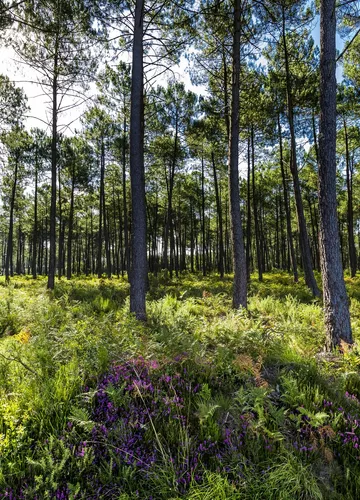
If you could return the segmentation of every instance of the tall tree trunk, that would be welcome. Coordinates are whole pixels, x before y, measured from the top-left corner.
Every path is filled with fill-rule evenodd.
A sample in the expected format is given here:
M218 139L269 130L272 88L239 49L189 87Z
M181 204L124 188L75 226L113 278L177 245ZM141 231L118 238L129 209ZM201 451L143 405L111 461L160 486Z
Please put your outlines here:
M239 155L239 113L240 109L239 102L240 76L240 45L241 23L241 0L235 0L234 12L233 39L233 49L232 56L233 60L232 83L231 122L231 130L230 134L228 166L229 174L229 188L230 210L231 230L233 253L234 281L233 284L233 308L247 307L247 284L246 263L240 207L239 178L239 171L238 167Z
M17 153L16 155L15 162L14 177L11 194L10 207L8 236L6 257L5 266L5 277L7 282L9 281L10 275L13 276L13 240L14 212L16 192L18 176L18 172L19 160Z
M218 270L221 278L225 277L224 276L224 252L223 229L223 225L221 204L217 176L216 166L215 162L214 151L211 152L212 160L213 170L215 191L216 203L218 218L219 249L218 262Z
M122 205L120 201L120 194L118 190L117 195L117 200L119 216L119 246L118 250L119 254L119 268L121 271L121 275L124 276L124 272L126 264L125 258L125 254L126 250L124 250L123 239L123 216Z
M350 269L351 277L355 277L357 268L357 260L355 243L354 238L354 222L353 203L352 168L350 164L351 162L349 151L349 143L346 122L344 118L344 129L346 152L346 171L347 193L347 223L348 235L349 253Z
M90 240L88 230L88 212L86 213L85 226L85 246L86 250L85 259L85 275L89 277L90 265Z
M58 90L58 35L56 35L53 72L52 93L52 131L51 154L51 196L50 219L50 250L48 276L48 280L47 285L48 289L54 289L55 285L56 259L56 194L57 172L57 144L58 140L57 135L57 118L58 108L57 104Z
M282 197L280 191L279 192L279 207L280 221L281 243L281 269L285 270L286 268L286 240L284 228L284 223Z
M226 57L226 53L227 49L225 48L225 44L223 44L222 49L223 72L224 94L224 112L225 122L226 128L227 140L229 143L230 137L230 114L229 105L228 82L228 69Z
M312 121L313 135L315 151L316 161L318 165L319 162L319 153L317 137L316 129L315 116L315 112L313 109L312 114Z
M250 279L251 265L251 137L249 133L248 137L247 158L248 162L247 181L247 208L246 243L246 260L247 276L248 280Z
M201 200L202 222L202 241L203 263L203 267L202 265L203 276L207 275L206 274L206 247L205 224L205 198L204 181L205 177L204 170L204 159L203 154L202 152L201 165Z
M103 200L104 178L103 180L104 175L102 157L101 159L102 153L102 148L101 146L100 159L100 180L99 203L99 227L98 236L97 259L97 277L101 279L103 270L102 265L102 251L103 229L103 220L104 216L103 209ZM102 141L103 143L103 138Z
M112 274L111 261L110 247L109 230L110 224L108 219L108 215L106 207L105 181L105 148L104 141L102 141L101 151L102 173L101 177L102 187L103 220L104 238L105 242L105 246L106 266L107 276L110 280Z
M43 271L44 251L44 220L42 217L41 224L41 237L39 241L38 263L38 266L39 272L42 276L43 275Z
M260 283L263 279L263 253L261 248L260 237L259 223L258 202L257 204L258 199L255 180L255 157L254 134L254 129L252 124L251 129L251 153L252 175L252 184L253 204L254 220L255 234L256 254L257 258L258 276Z
M194 238L194 215L192 198L190 198L190 265L191 273L195 273L194 262L194 245L195 247Z
M310 218L312 230L313 245L314 251L314 256L313 261L315 265L315 270L320 270L319 250L318 247L318 234L316 225L315 221L315 217L313 214L313 210L310 195L307 198L308 203L309 207ZM314 207L314 212L316 212L316 207Z
M61 169L59 166L58 173L58 182L59 186L58 193L59 218L59 234L58 257L58 277L61 278L63 269L64 249L64 238L65 224L62 217L62 211L61 188Z
M116 264L116 270L115 270L118 278L119 278L120 272L120 267L119 258L120 252L117 235L116 221L118 216L119 221L120 219L121 221L121 214L120 212L117 216L117 211L115 193L115 187L113 183L112 186L112 196L113 218L113 262L115 266ZM119 233L119 237L120 237L121 229L120 229Z
M173 265L172 264L172 255L174 251L174 243L173 212L172 206L174 183L176 163L177 159L178 151L178 110L176 107L175 125L174 146L172 158L169 170L169 179L167 179L166 167L165 171L168 199L168 204L165 227L164 240L164 245L163 258L164 268L167 272L168 268L168 240L170 234L170 275L172 276Z
M320 247L325 317L327 340L326 347L330 349L340 344L341 339L352 344L352 337L348 301L344 280L341 258L337 212L336 183L336 19L335 0L321 0L320 16L320 106L319 155L319 201L320 223Z
M144 125L143 80L143 26L144 0L136 0L133 46L132 69L131 100L130 137L130 161L132 208L132 263L130 281L130 311L134 313L139 320L146 320L146 307L147 271L146 208L144 158Z
M130 251L129 238L128 215L127 201L126 178L126 152L127 130L126 115L125 96L124 98L124 111L123 134L123 148L122 155L123 153L122 162L122 178L123 200L123 206L124 228L124 241L125 249L124 253L125 259L125 265L128 276L129 276L130 266Z
M22 248L22 233L20 223L19 223L18 227L16 256L16 274L19 275L21 274L21 268Z
M36 151L35 166L35 179L34 202L34 220L33 229L32 252L33 250L32 257L32 275L33 279L37 279L37 244L38 222L38 166L37 153Z
M300 248L305 277L305 281L314 296L321 296L314 276L310 245L308 235L301 194L297 165L296 144L293 111L292 92L291 86L289 62L288 56L286 36L285 15L285 11L283 6L282 11L282 34L284 49L286 77L287 99L288 114L291 142L291 159L290 163L293 180L295 198L299 230Z
M276 207L275 234L275 267L279 269L280 269L281 266L280 261L281 261L280 256L280 225L279 223L281 215L280 212L280 201L281 195L276 194L276 198L275 199L276 203Z
M95 258L94 239L93 219L93 207L91 207L90 210L90 227L91 247L91 272L94 276L95 272Z
M74 209L74 201L75 179L75 165L73 160L72 170L71 183L70 211L69 216L68 232L67 251L67 279L70 280L72 276L72 243L73 231Z
M296 258L293 240L291 222L290 200L288 198L288 185L285 172L285 168L283 156L282 134L281 129L280 116L278 113L278 126L279 138L280 160L280 164L282 179L284 200L287 228L287 234L290 253L289 251L290 260L293 272L294 282L297 283L298 281L298 275Z
M158 215L159 215L158 211L159 207L158 202L158 193L156 190L156 198L154 214L153 232L152 249L152 256L153 260L154 272L155 276L157 275L158 269L157 246L158 223Z

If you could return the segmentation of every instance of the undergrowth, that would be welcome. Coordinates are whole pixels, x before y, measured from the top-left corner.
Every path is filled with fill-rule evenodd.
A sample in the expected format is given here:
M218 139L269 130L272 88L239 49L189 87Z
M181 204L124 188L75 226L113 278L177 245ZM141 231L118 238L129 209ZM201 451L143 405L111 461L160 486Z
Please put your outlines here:
M129 314L128 284L124 279L101 280L83 277L72 281L60 280L54 292L46 291L46 280L15 277L8 286L0 281L0 498L25 499L193 499L360 499L360 351L356 345L327 357L322 354L324 339L321 301L312 299L303 282L295 285L285 273L265 274L263 283L251 280L248 311L231 311L231 278L184 276L169 281L162 276L152 277L148 297L148 321L142 325ZM360 312L360 279L348 280L354 338L358 339Z

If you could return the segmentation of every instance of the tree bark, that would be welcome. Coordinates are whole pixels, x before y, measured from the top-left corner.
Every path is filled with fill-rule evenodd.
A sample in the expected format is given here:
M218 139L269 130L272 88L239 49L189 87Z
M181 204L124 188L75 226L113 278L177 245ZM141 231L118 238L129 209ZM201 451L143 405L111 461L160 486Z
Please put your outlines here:
M202 244L203 260L203 264L202 268L203 276L206 276L206 268L207 270L206 261L206 247L205 224L205 197L204 182L205 178L204 169L204 159L203 154L202 152L201 165L201 201L202 223Z
M231 119L230 129L229 156L228 162L229 180L230 216L233 255L233 267L234 271L233 292L233 302L232 304L234 308L247 307L247 283L246 260L243 237L243 233L240 206L239 179L239 171L238 167L239 157L239 113L240 109L239 102L240 78L240 45L241 23L241 0L235 0L234 11L234 19L233 48L232 57L233 61L232 84Z
M174 183L176 163L177 159L178 151L178 109L176 109L175 125L174 146L173 152L172 159L169 170L169 180L167 177L166 166L165 169L165 177L167 189L168 199L168 203L165 227L164 239L163 260L164 269L167 271L169 266L168 265L168 246L169 234L170 236L170 276L172 277L173 263L172 259L172 255L174 250L173 217L173 211L172 207Z
M97 275L99 279L102 277L102 271L103 273L102 264L102 250L103 228L103 220L104 216L103 209L103 195L104 183L103 176L104 176L102 156L102 148L101 146L100 161L100 181L99 204L99 226L98 237L97 260Z
M225 44L223 44L222 49L223 72L224 94L224 114L226 129L227 139L229 142L230 138L230 113L229 108L228 85L228 70L227 66L226 53Z
M319 154L317 137L316 128L315 117L315 113L313 110L312 115L312 122L313 134L315 153L317 165L319 162Z
M321 296L314 276L310 245L308 235L301 194L297 165L296 144L293 111L292 94L291 87L289 61L288 57L286 37L285 18L284 6L282 12L282 33L284 49L286 77L288 117L291 140L291 159L290 163L293 180L294 190L299 230L300 248L305 277L305 281L314 296Z
M72 244L73 230L74 208L74 201L75 179L75 169L74 160L73 160L71 180L71 189L70 206L69 221L68 230L67 253L67 279L70 280L72 276Z
M348 301L344 280L341 257L337 211L336 184L336 25L335 0L321 0L320 13L320 109L319 146L319 178L320 248L325 318L325 322L327 337L326 348L330 349L340 344L341 339L352 344L352 337Z
M263 279L263 261L262 263L263 255L260 242L259 217L257 198L257 193L255 179L255 158L254 135L254 129L252 124L251 129L251 156L252 178L252 184L253 206L254 217L255 239L256 251L258 272L258 276L260 283Z
M217 212L218 216L219 238L219 245L218 266L218 270L221 278L225 277L224 276L224 252L223 231L223 227L222 212L220 198L218 183L217 176L215 161L214 153L213 150L211 154L212 158L215 192Z
M105 181L105 148L104 141L102 141L101 159L102 163L101 170L102 168L102 174L101 178L102 182L102 198L103 210L102 208L103 214L103 229L105 244L106 268L107 276L110 280L112 273L110 248L109 230L110 224L108 219L108 215L106 207Z
M58 173L58 183L59 187L58 192L59 219L59 234L58 257L58 277L61 278L63 270L64 265L63 261L65 257L64 250L64 243L65 223L62 216L62 210L61 187L61 169L59 166Z
M125 96L124 99L124 104L123 141L123 146L122 169L122 178L123 200L123 206L124 228L124 241L125 249L124 253L125 267L129 277L130 265L130 251L129 240L128 217L127 201L126 178L126 148L127 130L126 115Z
M247 212L246 233L246 258L247 278L249 281L251 272L251 138L249 133L247 143L248 141L247 156L248 165L247 176Z
M132 257L130 283L130 311L134 313L139 320L146 320L146 311L147 267L147 249L146 232L147 228L144 159L144 142L143 63L143 28L144 0L136 0L132 62L131 106L130 129L130 163L132 206Z
M33 232L32 251L33 249L32 258L32 275L33 279L37 279L37 243L38 221L38 166L37 153L36 151L35 166L35 180L34 203L34 219Z
M17 153L16 155L15 162L14 177L11 195L10 205L9 226L7 248L5 266L5 276L7 283L12 275L13 277L13 240L14 212L16 192L17 183L18 177L18 173L19 159Z
M55 45L52 93L52 131L51 154L51 195L50 218L50 252L49 259L48 280L47 285L48 289L54 289L55 285L56 259L56 192L57 170L57 117L58 110L57 106L58 78L58 38L56 38Z
M347 218L348 240L349 250L350 272L352 278L355 277L357 268L357 259L355 243L354 236L354 224L353 201L353 191L352 172L353 170L350 164L351 162L349 151L349 142L347 130L346 120L344 118L344 133L345 137L346 157L346 171L347 193Z
M280 115L278 115L278 126L279 138L280 160L280 165L282 178L284 201L286 218L287 228L287 234L289 246L290 254L290 259L295 283L299 282L298 281L298 275L296 258L293 241L291 222L291 216L290 205L288 197L288 186L286 177L285 173L285 169L283 157L282 135L281 128L280 119Z

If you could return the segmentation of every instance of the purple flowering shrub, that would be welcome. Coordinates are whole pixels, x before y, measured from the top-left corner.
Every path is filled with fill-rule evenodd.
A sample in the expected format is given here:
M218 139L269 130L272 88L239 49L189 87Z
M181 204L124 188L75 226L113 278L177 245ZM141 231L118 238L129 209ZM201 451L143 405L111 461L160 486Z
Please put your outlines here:
M240 426L230 426L230 420L226 423L221 412L210 411L202 425L199 425L198 405L203 396L204 388L210 393L209 385L204 380L210 381L213 391L219 390L222 382L218 377L208 377L209 366L189 367L190 362L181 359L162 367L155 361L149 361L139 358L114 367L113 371L103 379L98 387L92 410L91 418L95 423L88 442L94 455L94 465L105 473L99 475L92 487L103 494L111 488L132 493L138 489L156 492L153 498L163 498L170 494L184 494L192 483L201 482L204 472L208 469L227 472L226 462L235 452L239 452L244 443L247 423L242 421Z
M360 403L356 395L345 393L343 406L322 397L320 389L288 375L280 378L279 385L273 388L257 375L232 372L224 373L205 361L192 361L184 354L172 361L148 361L141 357L114 365L109 373L85 387L81 400L74 409L61 435L51 438L34 449L34 458L27 462L27 475L0 491L0 498L41 500L46 498L62 500L135 498L158 499L185 497L193 491L205 491L209 477L220 477L230 489L252 498L254 493L270 499L269 484L289 486L296 479L300 491L308 473L312 474L314 491L324 490L324 494L350 492L357 498L360 490L360 483L352 477L344 478L344 470L360 471L360 420L358 414Z
M0 492L0 498L29 498L80 499L117 498L122 493L128 493L133 498L167 498L172 495L184 495L193 484L201 484L205 473L211 471L223 474L235 483L240 481L244 449L250 422L248 414L240 415L238 410L232 415L213 402L213 394L227 392L232 386L207 363L192 363L186 356L179 356L175 361L161 364L139 358L115 366L94 388L86 387L83 396L83 423L79 417L69 420L64 431L51 447L45 446L38 451L42 458L28 465L29 476L20 487Z

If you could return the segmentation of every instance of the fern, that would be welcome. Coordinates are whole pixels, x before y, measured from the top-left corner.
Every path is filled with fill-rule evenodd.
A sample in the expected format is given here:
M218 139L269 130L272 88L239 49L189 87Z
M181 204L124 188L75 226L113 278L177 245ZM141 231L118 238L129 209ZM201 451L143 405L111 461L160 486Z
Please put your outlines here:
M87 431L90 432L94 428L95 424L90 418L89 412L86 409L73 406L71 410L71 414L70 415L69 420L75 424L83 428Z

